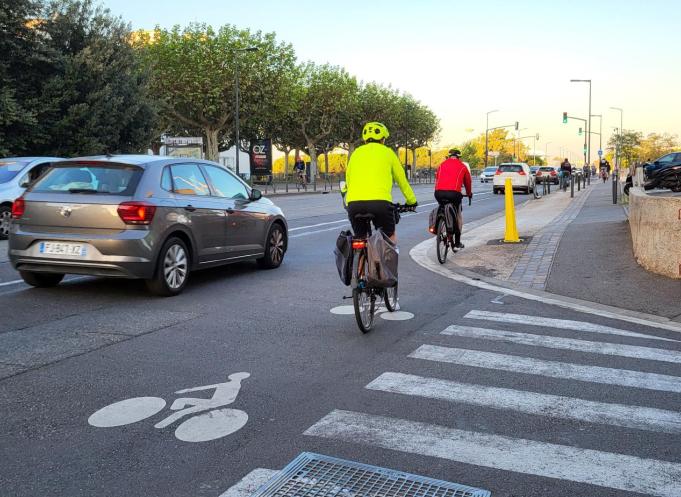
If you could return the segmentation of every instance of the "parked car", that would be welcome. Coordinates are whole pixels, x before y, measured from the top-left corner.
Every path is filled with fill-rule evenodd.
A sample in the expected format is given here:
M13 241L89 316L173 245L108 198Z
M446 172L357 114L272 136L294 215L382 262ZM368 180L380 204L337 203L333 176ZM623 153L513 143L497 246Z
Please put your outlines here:
M44 157L14 157L0 159L0 239L7 239L9 233L11 217L12 207L14 200L22 194L30 183L36 179L49 167L52 162L64 160L62 158Z
M73 159L54 163L13 205L9 250L11 264L28 284L39 287L58 285L65 274L72 274L145 279L151 293L165 296L176 295L184 289L192 270L252 259L265 268L276 268L282 263L287 247L287 223L280 209L221 165L203 160L149 156L119 155Z
M503 163L498 167L493 180L493 191L495 194L504 192L506 178L511 178L512 186L514 191L518 190L523 191L528 194L534 191L534 180L531 174L530 167L525 163Z
M481 183L485 183L489 181L493 181L494 175L497 170L497 166L490 166L492 167L487 167L482 170L479 176L480 180Z
M534 177L536 177L536 174L540 167L541 166L530 166L531 175Z
M539 183L543 182L545 178L548 178L547 181L553 184L559 184L559 179L558 168L551 166L541 166L536 173L535 178L535 183Z
M681 165L681 152L674 152L663 155L654 161L644 164L644 174L646 178L650 178L654 177L657 173L659 171L666 168Z

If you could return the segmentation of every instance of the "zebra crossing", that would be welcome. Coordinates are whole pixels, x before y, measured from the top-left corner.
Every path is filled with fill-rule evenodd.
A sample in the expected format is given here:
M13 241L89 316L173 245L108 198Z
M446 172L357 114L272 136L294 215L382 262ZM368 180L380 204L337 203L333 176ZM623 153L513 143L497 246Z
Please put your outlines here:
M530 378L574 382L576 394L567 395L476 383L473 375L462 378L437 378L414 373L414 363L410 364L409 372L393 370L383 372L364 387L378 400L384 395L407 397L427 410L430 402L447 403L453 407L490 410L495 415L538 416L550 423L573 422L592 433L612 429L635 430L639 439L662 434L673 437L681 436L681 339L663 337L583 321L547 318L517 314L472 310L463 316L463 324L452 324L439 332L438 344L423 343L407 355L419 367L434 364L467 366L504 376L529 374ZM668 460L636 456L634 449L621 453L589 447L476 431L459 426L455 416L437 423L401 418L389 411L381 414L335 409L308 428L304 435L346 443L367 445L414 455L435 457L452 462L654 496L681 497L681 468L680 449ZM578 398L582 386L605 389L616 387L632 393L622 403ZM664 409L646 405L646 395L673 396L673 409ZM573 358L575 362L553 360L556 355ZM495 327L485 328L468 325L482 322ZM490 488L495 486L478 481L481 486ZM508 344L509 351L498 351ZM538 358L545 353L550 358Z

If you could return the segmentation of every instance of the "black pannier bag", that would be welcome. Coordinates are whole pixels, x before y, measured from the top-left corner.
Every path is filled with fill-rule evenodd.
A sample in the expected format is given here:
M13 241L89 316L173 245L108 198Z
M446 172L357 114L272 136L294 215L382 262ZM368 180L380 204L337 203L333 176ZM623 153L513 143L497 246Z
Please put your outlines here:
M437 230L437 225L436 227L439 208L437 207L430 212L429 217L429 224L428 231L432 234L436 234Z
M395 286L398 280L398 248L382 230L376 230L367 241L368 267L366 272L367 278L367 283L369 287L387 288Z
M334 254L337 268L340 279L344 285L349 286L351 282L353 261L352 238L352 232L348 230L343 230L338 236L334 250Z

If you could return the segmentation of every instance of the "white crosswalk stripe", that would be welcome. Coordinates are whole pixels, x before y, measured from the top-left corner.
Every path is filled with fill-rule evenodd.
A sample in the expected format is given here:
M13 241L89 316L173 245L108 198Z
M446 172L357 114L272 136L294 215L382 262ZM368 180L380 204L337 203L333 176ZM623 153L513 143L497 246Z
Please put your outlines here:
M587 322L552 318L547 318L536 316L474 310L467 313L463 318L524 325L529 326L537 326L595 333L616 335L630 337L667 341L676 342L676 340L658 337Z
M669 349L667 343L656 342L661 348L595 341L600 338L612 341L614 337L639 338L675 342L639 333L581 321L475 310L467 313L464 318L533 326L538 332L531 333L456 325L449 326L440 333L452 341L474 338L476 349L501 342L533 347L530 355L538 356L552 349L573 354L579 362L597 359L606 362L616 357L631 360L631 370L522 356L522 352L502 353L448 346L423 344L407 356L421 361L412 362L410 369L426 361L575 382L587 382L605 388L611 385L630 389L637 394L636 404L598 401L548 392L523 390L476 383L474 370L468 370L465 382L396 371L384 372L364 387L375 396L396 395L408 397L426 409L435 401L461 405L461 409L490 409L490 415L540 416L547 420L572 420L581 423L580 430L590 430L597 434L604 426L627 430L639 430L639 436L662 434L681 435L681 411L645 406L646 394L681 394L681 373L670 366L681 364L681 351ZM681 497L681 463L641 457L628 452L624 443L623 454L518 437L462 430L456 427L456 417L447 418L445 425L421 422L417 419L401 419L390 412L391 417L354 411L334 410L305 431L305 435L358 444L364 444L417 455L435 457L461 463L657 496ZM581 339L542 335L541 328L555 328L585 332ZM645 372L652 365L668 369L671 374ZM531 390L546 388L542 382L535 382ZM535 436L540 437L546 432L543 427Z
M348 411L334 410L306 431L307 435L358 443L371 444L387 449L522 473L562 479L662 497L681 497L681 464L642 458L634 456L539 442L530 440L467 431L425 423Z
M491 387L399 373L388 372L383 374L366 386L367 389L458 402L497 409L511 410L536 415L606 424L644 430L671 433L681 433L681 413L659 409L598 402L569 397L543 394L512 389Z
M681 393L681 377L675 376L595 366L591 366L545 360L473 350L429 345L423 345L408 356L414 358L480 368L493 369L505 371L612 385L670 392Z
M530 334L500 330L453 325L440 332L445 335L474 338L506 342L541 347L592 353L596 354L613 355L631 358L651 360L681 364L681 352L663 349L617 344L581 340Z

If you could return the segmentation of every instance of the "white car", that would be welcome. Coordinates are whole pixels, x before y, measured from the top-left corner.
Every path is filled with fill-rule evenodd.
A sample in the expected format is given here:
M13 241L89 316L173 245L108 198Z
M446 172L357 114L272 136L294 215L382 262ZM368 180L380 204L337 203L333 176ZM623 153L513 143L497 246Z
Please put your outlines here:
M51 157L13 157L9 158L0 158L0 240L7 239L9 234L12 206L14 200L21 196L24 192L29 183L35 180L49 167L52 162L64 160L63 159Z
M483 169L480 173L479 178L481 183L486 183L489 181L493 181L494 176L497 170L497 166L490 166L492 167L487 167Z
M493 184L493 191L495 194L504 192L507 177L511 179L512 187L514 191L522 191L528 194L534 191L534 179L531 173L530 168L526 163L504 163L499 165L498 169L494 175Z

